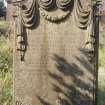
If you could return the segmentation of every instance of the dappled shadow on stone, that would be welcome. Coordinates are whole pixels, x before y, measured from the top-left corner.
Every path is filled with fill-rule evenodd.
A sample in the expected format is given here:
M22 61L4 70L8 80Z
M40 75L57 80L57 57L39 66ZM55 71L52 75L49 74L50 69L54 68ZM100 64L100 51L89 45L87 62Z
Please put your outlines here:
M37 97L43 105L52 105L50 103L41 98L42 97L37 96Z
M56 80L56 83L52 83L53 88L51 89L58 94L57 101L58 99L57 105L94 105L93 96L94 95L93 92L94 91L93 87L94 85L92 84L93 82L91 78L87 79L89 80L89 82L83 79L85 79L84 75L85 77L85 72L81 70L81 69L76 63L72 63L70 64L66 59L55 54L53 59L56 63L55 64L57 70L61 75L56 74L58 73L50 73L52 72L48 71L49 78L52 78L55 82ZM76 58L85 69L86 67L87 72L91 73L91 75L93 75L91 66L87 66L87 61L83 59L81 59L77 57ZM52 103L44 101L46 100L44 99L39 96L37 96L40 101L42 104L43 105L53 105ZM70 80L67 81L67 77L69 79L70 76ZM66 76L66 80L65 82L65 78Z

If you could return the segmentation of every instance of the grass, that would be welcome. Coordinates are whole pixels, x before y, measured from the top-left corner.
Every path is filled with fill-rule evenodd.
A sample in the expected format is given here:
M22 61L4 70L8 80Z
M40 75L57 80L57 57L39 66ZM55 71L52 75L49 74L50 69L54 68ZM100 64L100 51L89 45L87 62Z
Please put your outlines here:
M12 99L12 51L11 44L9 40L4 38L3 36L1 39L0 37L0 50L1 48L0 53L0 105L11 105Z
M102 31L100 35L100 42L99 55L99 72L98 77L99 75L98 80L98 105L105 105L105 31Z
M10 28L9 23L5 21L0 21L0 36L7 37L9 36Z
M99 71L99 78L98 82L99 86L98 93L98 105L105 105L105 69L104 68L100 68Z

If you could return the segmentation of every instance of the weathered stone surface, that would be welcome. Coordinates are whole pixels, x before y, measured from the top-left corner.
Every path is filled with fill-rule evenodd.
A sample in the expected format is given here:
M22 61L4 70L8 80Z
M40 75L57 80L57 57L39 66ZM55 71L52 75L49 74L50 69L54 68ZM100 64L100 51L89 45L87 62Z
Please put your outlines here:
M93 17L91 20L91 14L92 14L90 5L92 0L85 0L84 4L83 3L84 0L80 0L80 2L83 6L77 4L79 0L71 3L71 0L67 0L68 4L62 4L62 0L58 0L56 4L48 4L44 3L48 6L41 5L43 4L44 0L39 0L40 2L36 3L30 10L34 7L31 17L29 14L29 18L23 16L26 16L25 11L22 15L18 6L16 13L18 14L15 18L15 28L14 33L15 31L14 52L14 105L93 105L95 96L94 97L95 89L95 74L96 66L94 66L96 63L96 56L94 55L95 47L94 45L95 41L95 36L93 33ZM32 1L29 2L27 7L27 1L23 7L23 10L30 7ZM33 14L35 16L33 19L31 18ZM37 17L36 21L33 20ZM47 0L51 2L51 0ZM31 21L28 19L32 19ZM38 4L39 3L39 7Z

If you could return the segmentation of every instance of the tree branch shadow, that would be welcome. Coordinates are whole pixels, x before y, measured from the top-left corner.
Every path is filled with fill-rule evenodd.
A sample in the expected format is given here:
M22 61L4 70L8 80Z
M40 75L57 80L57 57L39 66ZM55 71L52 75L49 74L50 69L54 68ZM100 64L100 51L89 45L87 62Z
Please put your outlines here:
M54 53L54 57L53 59L56 63L55 65L57 69L57 71L67 77L71 77L71 82L72 80L73 84L68 84L70 83L65 82L64 77L63 79L62 75L59 75L55 73L51 73L49 70L48 73L49 77L56 81L56 83L52 83L53 88L52 88L54 92L58 93L59 95L57 100L59 101L59 104L56 105L94 105L94 101L92 96L94 92L93 85L90 83L93 83L92 79L89 79L90 82L84 81L84 79L80 79L79 77L81 77L85 75L85 72L82 71L76 63L72 63L70 64L66 59L55 54ZM81 59L77 57L76 58L85 69L86 67L86 70L93 75L93 72L91 66L87 65L87 61L84 59L83 58ZM36 97L41 101L42 105L53 105L52 103L48 102L47 102L42 98L39 96ZM65 89L65 90L61 88L62 87L66 88Z

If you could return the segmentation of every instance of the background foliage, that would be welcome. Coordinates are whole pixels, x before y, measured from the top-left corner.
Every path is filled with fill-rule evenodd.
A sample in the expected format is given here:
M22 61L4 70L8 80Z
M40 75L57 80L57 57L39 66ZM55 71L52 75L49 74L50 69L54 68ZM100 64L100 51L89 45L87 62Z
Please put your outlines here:
M9 29L7 28L8 26L8 24L4 22L0 23L0 30L3 29L1 33L0 34L0 105L12 105L12 63L13 65L12 60L12 44L8 37L7 36L7 32L5 31L3 33L3 30L5 30Z
M98 81L99 86L98 87L98 105L105 105L105 29L104 29L100 31L100 38L99 51L99 68ZM102 28L101 26L100 28Z

